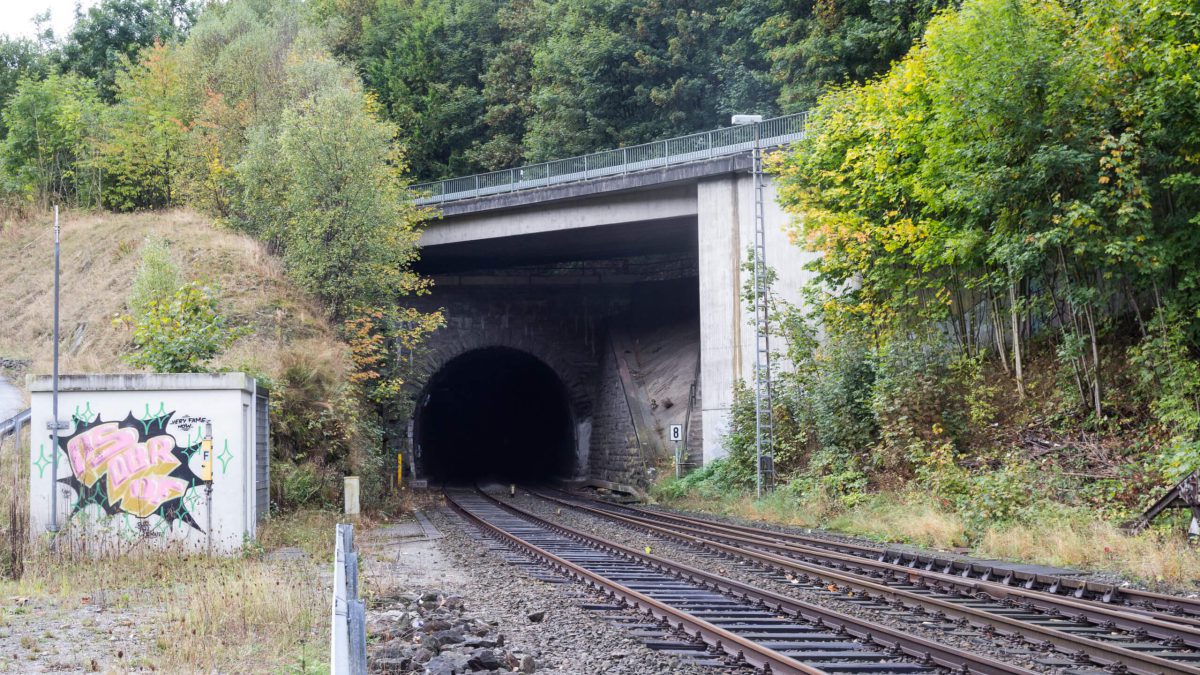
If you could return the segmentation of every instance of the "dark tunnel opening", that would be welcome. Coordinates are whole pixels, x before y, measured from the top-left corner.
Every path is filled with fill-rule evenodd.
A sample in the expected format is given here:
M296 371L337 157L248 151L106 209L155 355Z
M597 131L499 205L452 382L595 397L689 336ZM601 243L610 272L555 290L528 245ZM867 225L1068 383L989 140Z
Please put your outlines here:
M555 371L538 359L517 349L494 347L470 351L449 361L432 377L418 403L415 419L414 436L424 476L433 481L453 483L492 480L511 482L540 482L570 477L575 465L575 442L572 417L565 388Z

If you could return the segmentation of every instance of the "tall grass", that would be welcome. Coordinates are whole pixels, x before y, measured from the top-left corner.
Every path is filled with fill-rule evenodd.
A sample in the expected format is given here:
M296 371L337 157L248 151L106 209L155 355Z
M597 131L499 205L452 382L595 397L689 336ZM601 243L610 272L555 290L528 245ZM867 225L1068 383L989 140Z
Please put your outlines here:
M1087 571L1118 573L1149 584L1176 590L1200 590L1200 555L1181 534L1151 531L1136 536L1128 534L1089 511L1065 507L1039 510L1016 522L1011 521L976 531L962 517L919 492L889 492L872 495L850 507L835 500L794 495L784 488L757 499L748 491L727 491L722 494L700 493L694 490L682 495L658 494L663 504L676 508L808 528L816 527L885 542L907 543L934 549L958 549L980 557L1066 567Z
M1029 560L1052 565L1125 574L1149 583L1196 588L1200 585L1200 556L1181 533L1148 532L1131 536L1106 521L1065 518L1027 524L1016 524L991 528L986 531L975 550L983 556L1017 560Z
M4 468L0 475L0 517L7 516L3 529L3 550L0 554L0 574L12 578L18 578L22 575L28 537L28 455L29 431L27 427L17 439L7 435L0 443L0 467Z
M33 612L41 601L53 600L61 607L89 605L125 613L154 628L142 654L129 655L150 668L170 672L242 672L269 673L293 670L303 661L306 672L320 672L321 655L329 627L330 580L326 570L332 554L333 528L325 514L282 519L274 525L276 540L287 539L320 557L279 560L266 559L250 551L243 557L209 557L174 549L141 550L120 552L93 549L86 554L38 546L28 557L22 578L0 582L0 596L27 598ZM282 531L294 522L302 524L295 534L285 535Z

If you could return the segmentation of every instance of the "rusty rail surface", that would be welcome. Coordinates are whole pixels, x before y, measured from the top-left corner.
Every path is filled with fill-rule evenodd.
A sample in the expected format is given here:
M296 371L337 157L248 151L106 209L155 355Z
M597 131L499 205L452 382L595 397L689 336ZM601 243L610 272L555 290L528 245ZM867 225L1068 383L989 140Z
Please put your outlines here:
M1187 618L1159 616L1140 611L1121 610L1092 601L1072 600L1055 595L843 554L833 551L770 541L770 533L760 531L757 535L718 533L703 528L720 530L725 524L680 517L703 526L665 525L651 517L627 515L532 491L537 497L692 546L697 546L809 578L871 598L878 598L939 616L954 617L990 631L1017 636L1038 645L1050 645L1074 659L1086 659L1103 666L1148 675L1154 673L1200 673L1200 669L1188 663L1200 656L1194 651L1176 653L1181 660L1172 660L1146 651L1174 652L1179 649L1200 647L1200 629ZM1013 606L1037 612L1042 619L1063 619L1061 627L1084 631L1088 625L1122 632L1135 639L1155 638L1161 645L1138 645L1138 650L1005 615ZM996 605L991 611L936 597L919 589L943 592L957 597L985 600ZM621 506L622 510L648 513L667 520L676 516Z
M858 641L887 648L894 653L933 666L982 675L1027 675L1032 671L931 641L851 616L639 551L547 520L479 491L491 504L543 529L557 533L600 551L610 553L685 580L798 620L830 627ZM454 495L446 492L447 502L460 514L499 537L521 548L571 577L600 588L658 619L664 620L693 634L714 648L772 673L823 673L819 668L807 665L671 606L582 568L471 513L458 504Z

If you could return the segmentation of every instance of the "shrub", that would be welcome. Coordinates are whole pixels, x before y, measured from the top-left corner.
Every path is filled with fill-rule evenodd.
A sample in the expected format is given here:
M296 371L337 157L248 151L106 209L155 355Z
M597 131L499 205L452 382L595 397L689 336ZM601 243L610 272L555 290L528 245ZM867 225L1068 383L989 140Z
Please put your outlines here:
M20 83L2 113L8 130L0 158L6 178L6 191L12 191L44 208L55 202L81 206L93 206L98 199L101 181L100 170L94 165L95 147L94 132L98 128L103 107L91 83L77 76L55 74L43 80L26 79Z
M137 316L143 315L148 310L150 303L168 301L179 288L177 269L166 240L154 235L146 238L142 246L140 264L133 283L128 305L131 314Z
M273 497L273 507L280 509L294 509L301 506L327 506L335 502L341 488L339 481L339 472L320 466L314 462L306 461L295 463L289 460L273 462L271 469L271 490Z
M668 501L682 498L694 492L703 497L716 497L727 493L732 489L743 489L754 484L753 464L751 459L751 469L747 470L731 457L725 457L707 463L702 467L678 479L672 478L656 483L651 489L651 495L658 499Z
M219 310L215 294L209 289L193 282L180 287L169 301L151 299L140 315L134 317L134 352L127 357L128 362L135 367L146 367L158 372L173 373L202 372L209 361L217 356L231 343L246 333L246 329L230 326Z
M1155 419L1171 436L1170 441L1157 457L1158 468L1170 479L1177 480L1200 466L1200 407L1200 363L1192 358L1187 323L1176 308L1168 306L1159 310L1149 323L1149 333L1144 340L1129 350L1130 359L1135 366L1139 387L1150 402L1150 409Z

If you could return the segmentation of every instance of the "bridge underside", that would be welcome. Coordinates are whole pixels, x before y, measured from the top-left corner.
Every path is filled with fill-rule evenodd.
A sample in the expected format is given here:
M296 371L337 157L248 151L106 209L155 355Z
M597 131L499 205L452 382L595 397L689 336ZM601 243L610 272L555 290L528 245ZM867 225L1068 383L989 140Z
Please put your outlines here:
M741 311L742 264L753 237L753 188L746 175L730 174L691 182L641 186L625 191L562 197L540 204L528 194L500 200L495 209L482 202L451 209L425 233L419 271L434 278L434 292L411 303L422 309L442 309L447 320L418 358L419 375L409 391L416 404L409 447L416 476L436 481L586 479L645 486L656 472L671 471L676 444L669 433L675 424L684 428L680 445L692 465L721 455L735 380L752 378L754 336ZM803 261L782 230L786 219L772 203L768 211L772 248L780 253L769 261L789 287L798 288Z

